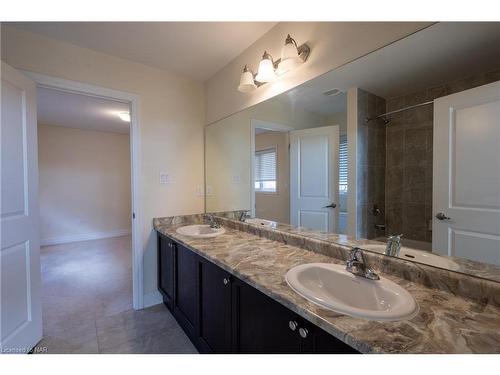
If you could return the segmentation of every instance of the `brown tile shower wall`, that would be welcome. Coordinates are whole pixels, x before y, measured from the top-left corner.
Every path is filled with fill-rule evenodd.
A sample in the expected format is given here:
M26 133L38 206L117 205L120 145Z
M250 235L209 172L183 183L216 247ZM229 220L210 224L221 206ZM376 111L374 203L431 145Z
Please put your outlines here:
M403 233L405 238L428 242L432 242L432 233L429 229L429 222L432 218L433 120L433 105L428 105L399 113L390 116L390 122L386 127L386 180L385 197L386 234ZM466 78L405 95L388 99L386 111L390 111L432 100L439 97L448 95L500 80L500 69L490 72L473 75ZM378 125L383 126L381 119Z
M386 234L403 233L405 238L430 242L432 233L428 228L428 222L431 218L432 210L432 153L433 105L428 105L396 114L390 116L390 122L386 127L386 221ZM423 91L400 97L389 99L387 103L387 112L431 100L427 89Z
M358 154L357 173L358 177L357 188L357 236L364 238L375 238L384 234L384 232L379 231L375 228L375 224L384 224L385 190L384 192L385 180L385 160L386 156L385 149L386 131L384 126L376 121L366 123L366 118L376 116L385 112L386 106L385 99L358 88ZM372 209L375 205L380 209L381 213L377 216L372 213Z

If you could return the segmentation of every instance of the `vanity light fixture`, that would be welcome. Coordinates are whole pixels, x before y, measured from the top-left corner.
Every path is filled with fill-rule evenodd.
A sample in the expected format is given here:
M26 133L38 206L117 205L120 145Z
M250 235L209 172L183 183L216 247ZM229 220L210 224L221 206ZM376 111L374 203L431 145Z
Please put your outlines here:
M273 82L277 77L275 70L274 62L272 56L265 50L262 59L259 64L258 72L255 78L258 82L264 83Z
M288 34L281 52L281 61L278 66L278 70L279 74L283 74L299 66L303 62L299 55L299 53L296 41Z
M240 78L240 83L238 87L238 91L243 92L251 92L263 84L272 82L285 73L296 68L306 61L310 53L310 49L307 44L297 45L296 41L288 34L281 52L281 58L276 61L274 61L271 55L265 50L259 65L258 71L255 76L246 64Z
M117 115L122 121L126 122L130 122L130 113L128 112L118 112Z
M240 79L240 83L238 87L238 91L243 92L250 92L256 89L257 87L254 81L254 75L253 73L247 65L245 65L243 72L241 75Z

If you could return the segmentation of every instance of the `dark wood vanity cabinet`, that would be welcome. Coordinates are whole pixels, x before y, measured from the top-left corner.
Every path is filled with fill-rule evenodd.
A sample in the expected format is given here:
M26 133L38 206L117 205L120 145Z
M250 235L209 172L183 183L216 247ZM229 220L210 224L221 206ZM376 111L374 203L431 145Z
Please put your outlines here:
M201 353L337 353L357 353L354 349L304 319L283 305L230 274L218 266L165 236L158 234L158 287L163 297L164 303Z
M173 308L174 292L174 286L175 254L175 243L167 237L159 236L158 239L158 288L163 297L164 304L171 309Z
M204 259L200 259L199 300L199 339L202 352L227 353L232 352L231 337L232 332L231 319L231 275L214 264Z
M339 353L346 354L358 352L351 347L312 324L278 302L240 280L236 279L233 283L233 342L233 347L237 353L253 353L264 354L268 353L281 354L308 353L323 353L328 354Z
M190 338L192 339L197 337L198 316L198 270L199 264L197 255L185 247L177 243L175 246L175 256L174 289L173 314Z
M234 339L233 345L236 352L243 353L271 353L282 354L299 353L302 351L303 341L298 332L299 326L299 317L293 312L249 285L239 280L233 281L233 315L235 318L233 323ZM290 324L296 324L295 330L290 328Z

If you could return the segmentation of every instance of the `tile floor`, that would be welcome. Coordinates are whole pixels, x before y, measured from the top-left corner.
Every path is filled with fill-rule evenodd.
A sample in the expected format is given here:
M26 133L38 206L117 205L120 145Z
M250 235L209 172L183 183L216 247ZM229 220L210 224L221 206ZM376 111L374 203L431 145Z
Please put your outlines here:
M195 353L196 350L168 310L162 304L138 311L132 310L132 294L131 241L130 236L42 247L41 252L43 319L44 338L37 346L37 350L52 353Z

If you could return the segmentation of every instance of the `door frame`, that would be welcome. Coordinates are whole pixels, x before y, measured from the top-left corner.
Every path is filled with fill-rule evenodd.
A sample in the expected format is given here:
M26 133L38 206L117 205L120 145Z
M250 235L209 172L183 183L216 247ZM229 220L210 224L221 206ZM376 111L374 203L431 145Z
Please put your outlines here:
M252 217L255 217L255 206L256 202L255 197L255 186L254 182L255 174L255 142L256 130L257 128L286 133L295 129L286 125L260 120L255 119L251 119L250 126L250 192L250 212Z
M131 113L129 138L130 138L131 179L132 235L132 268L133 290L133 308L137 310L144 308L142 240L142 206L140 198L140 193L141 189L140 182L141 170L140 155L140 124L139 120L140 102L140 96L135 94L130 93L107 88L100 86L74 81L28 71L19 70L24 74L35 81L38 87L53 89L66 92L101 98L108 99L129 104Z

